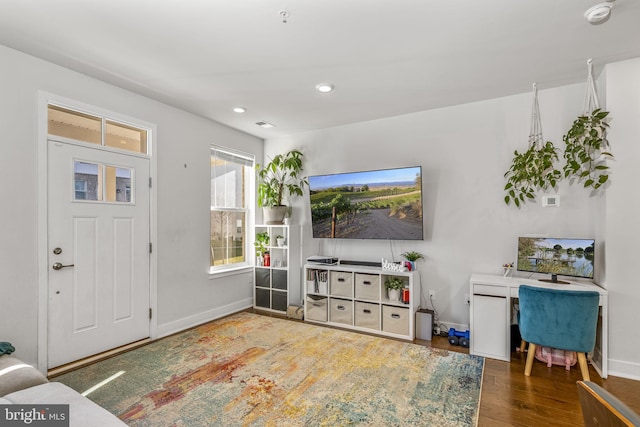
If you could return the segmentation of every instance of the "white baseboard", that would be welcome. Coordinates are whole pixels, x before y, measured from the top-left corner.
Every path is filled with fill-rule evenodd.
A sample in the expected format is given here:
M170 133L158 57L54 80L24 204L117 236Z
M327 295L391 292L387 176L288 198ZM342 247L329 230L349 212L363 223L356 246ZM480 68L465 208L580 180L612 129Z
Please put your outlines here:
M635 380L640 380L640 364L631 362L612 359L608 359L608 375L613 376L620 377Z
M158 325L157 330L158 335L157 338L161 338L216 319L253 307L253 298L249 298L231 304L213 309L164 324Z

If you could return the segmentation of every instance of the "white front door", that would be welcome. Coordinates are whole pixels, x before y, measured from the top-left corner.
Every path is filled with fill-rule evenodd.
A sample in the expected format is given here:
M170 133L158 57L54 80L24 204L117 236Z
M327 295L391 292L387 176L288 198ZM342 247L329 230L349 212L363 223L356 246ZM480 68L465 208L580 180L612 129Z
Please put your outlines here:
M149 158L118 153L99 148L58 142L49 140L48 145L48 311L48 367L52 368L126 344L149 337L150 333L149 309L150 305L149 239L150 196L149 185Z

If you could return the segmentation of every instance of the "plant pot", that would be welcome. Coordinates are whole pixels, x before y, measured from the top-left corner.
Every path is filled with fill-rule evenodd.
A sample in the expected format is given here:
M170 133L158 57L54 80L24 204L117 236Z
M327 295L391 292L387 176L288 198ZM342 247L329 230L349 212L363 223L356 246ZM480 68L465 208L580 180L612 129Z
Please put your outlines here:
M398 289L387 289L388 295L389 300L394 301L400 301L400 290Z
M277 240L276 238L277 246L279 247L283 247L285 244L285 239L283 238L278 238Z
M266 224L282 224L287 210L287 206L275 206L273 207L263 207L263 217Z

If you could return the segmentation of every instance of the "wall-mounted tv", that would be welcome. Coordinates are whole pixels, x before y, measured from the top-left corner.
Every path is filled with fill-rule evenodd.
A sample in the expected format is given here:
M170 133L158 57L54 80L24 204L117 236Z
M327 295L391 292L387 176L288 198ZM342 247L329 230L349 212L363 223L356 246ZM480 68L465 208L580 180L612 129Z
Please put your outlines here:
M310 202L313 234L313 238L374 239L403 240L423 240L422 175L420 166L398 168L309 176Z
M568 283L556 280L558 275L594 279L594 249L595 243L594 239L547 238L525 237L518 237L517 271L551 274L551 279L540 279L556 283Z

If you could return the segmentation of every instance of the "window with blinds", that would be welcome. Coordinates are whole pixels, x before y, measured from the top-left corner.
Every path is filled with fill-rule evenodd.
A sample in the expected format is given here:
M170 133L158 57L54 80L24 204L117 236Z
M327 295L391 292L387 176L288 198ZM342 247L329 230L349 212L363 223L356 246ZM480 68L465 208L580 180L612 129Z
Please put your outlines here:
M250 212L250 184L254 178L254 160L253 156L213 146L211 150L211 191L210 264L212 271L238 266L248 265L247 253L249 252L248 246L247 231L248 216Z

